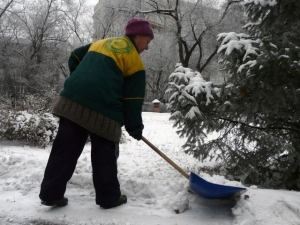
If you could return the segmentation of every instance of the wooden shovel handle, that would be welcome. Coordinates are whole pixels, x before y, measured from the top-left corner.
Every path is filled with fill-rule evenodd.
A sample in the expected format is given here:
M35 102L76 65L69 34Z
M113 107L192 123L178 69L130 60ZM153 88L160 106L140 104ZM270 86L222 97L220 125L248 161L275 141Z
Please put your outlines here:
M189 179L189 175L181 168L170 159L163 153L157 148L149 141L144 137L142 135L142 140L157 153L171 165L177 170L184 176L188 179Z

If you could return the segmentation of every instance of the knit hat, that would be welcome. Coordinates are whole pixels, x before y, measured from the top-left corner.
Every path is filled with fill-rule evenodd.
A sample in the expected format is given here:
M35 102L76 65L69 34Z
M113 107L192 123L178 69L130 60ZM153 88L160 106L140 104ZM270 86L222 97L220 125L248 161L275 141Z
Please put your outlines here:
M148 21L142 18L139 18L135 17L131 19L130 19L127 24L125 30L125 35L133 36L136 35L142 35L151 37L152 40L154 37L153 31Z

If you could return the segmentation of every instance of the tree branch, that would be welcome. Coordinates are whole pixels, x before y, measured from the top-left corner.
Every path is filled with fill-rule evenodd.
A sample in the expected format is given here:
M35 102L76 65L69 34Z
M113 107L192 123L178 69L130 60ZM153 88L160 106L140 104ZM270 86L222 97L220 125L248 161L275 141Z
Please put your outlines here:
M15 0L10 0L6 5L3 10L2 10L0 14L0 19L6 11L13 2Z
M229 122L232 123L241 125L251 128L259 130L287 130L292 131L298 133L300 132L300 129L293 128L289 127L279 126L272 126L272 125L265 127L261 127L249 125L249 124L230 119L231 118L218 117L218 119L224 120Z

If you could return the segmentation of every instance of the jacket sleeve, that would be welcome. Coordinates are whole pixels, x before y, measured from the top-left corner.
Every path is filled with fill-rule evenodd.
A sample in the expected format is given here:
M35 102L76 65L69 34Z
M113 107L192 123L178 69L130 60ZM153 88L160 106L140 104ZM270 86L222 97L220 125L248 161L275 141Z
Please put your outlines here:
M84 57L86 53L87 53L89 48L91 44L89 44L78 48L73 51L72 52L70 56L68 61L68 65L70 73L71 74L73 73Z
M144 100L146 80L145 79L145 71L140 71L124 79L124 100L123 102L124 106L123 111L124 109L125 128L129 135L133 136L137 135L141 135L144 127L142 119L142 107Z

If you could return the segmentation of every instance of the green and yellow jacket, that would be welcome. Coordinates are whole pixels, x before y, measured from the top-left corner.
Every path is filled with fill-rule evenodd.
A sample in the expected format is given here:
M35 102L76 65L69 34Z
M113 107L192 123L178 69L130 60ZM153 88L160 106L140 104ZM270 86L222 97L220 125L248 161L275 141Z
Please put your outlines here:
M124 125L129 134L137 134L142 132L143 126L141 114L145 91L145 69L140 56L132 40L128 36L111 38L96 41L90 44L76 49L72 52L68 62L71 75L66 80L62 91L60 95L84 106Z

